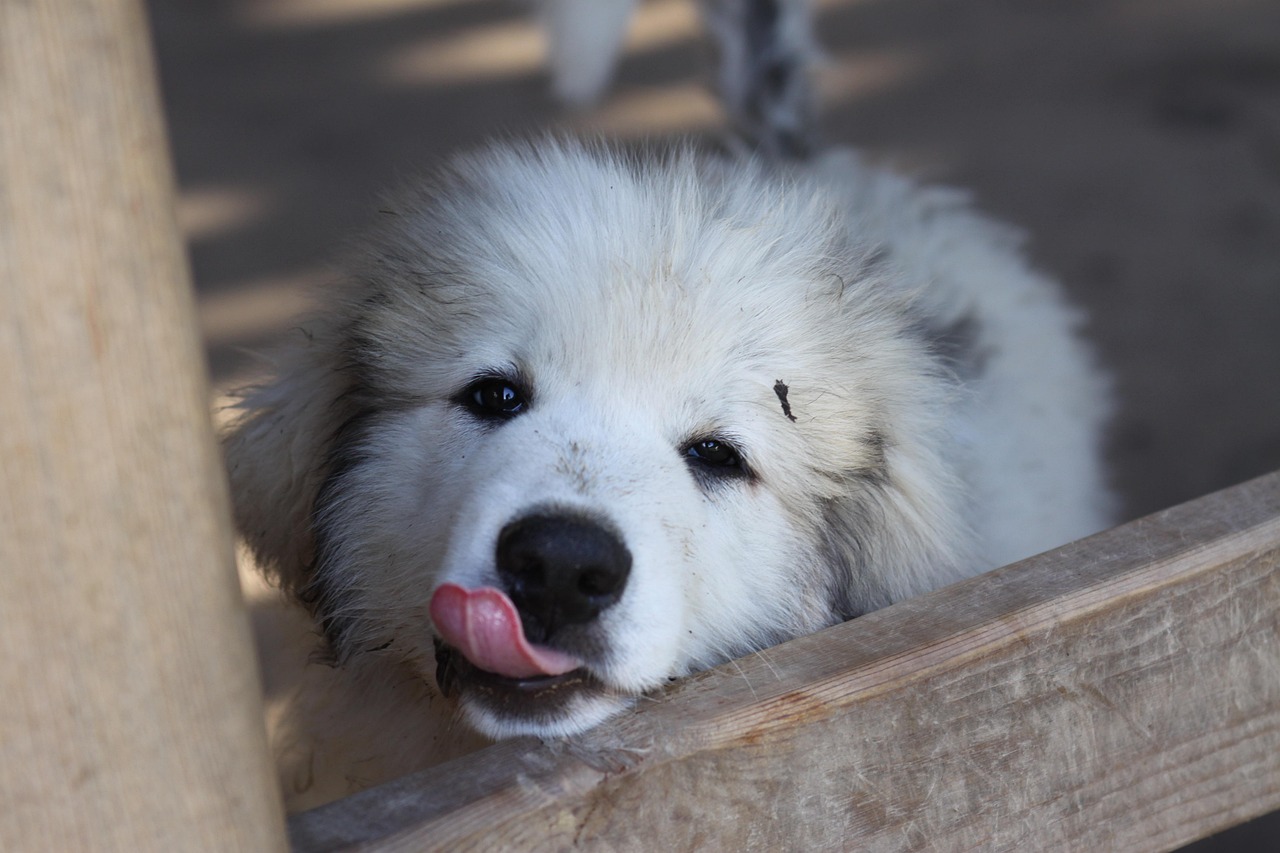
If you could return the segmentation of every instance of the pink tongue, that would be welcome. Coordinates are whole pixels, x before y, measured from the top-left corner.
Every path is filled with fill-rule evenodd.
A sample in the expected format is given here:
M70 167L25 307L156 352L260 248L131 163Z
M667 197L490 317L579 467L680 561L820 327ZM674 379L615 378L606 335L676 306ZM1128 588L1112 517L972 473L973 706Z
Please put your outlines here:
M526 678L543 675L558 675L580 667L582 663L579 659L556 650L531 644L525 639L519 615L512 602L502 591L489 587L468 590L456 584L447 583L440 586L433 595L429 607L431 617L444 641L462 653L472 665L491 673L512 678Z

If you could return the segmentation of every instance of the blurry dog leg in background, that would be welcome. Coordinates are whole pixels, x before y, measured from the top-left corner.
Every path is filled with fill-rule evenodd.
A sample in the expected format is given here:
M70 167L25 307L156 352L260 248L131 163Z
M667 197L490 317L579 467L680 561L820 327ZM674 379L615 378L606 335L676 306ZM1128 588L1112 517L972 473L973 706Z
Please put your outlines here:
M752 148L769 155L802 160L815 150L816 101L810 73L818 52L813 36L809 0L698 0L699 9L714 44L715 86L736 133ZM537 0L548 43L548 59L554 95L566 104L575 107L587 106L600 98L611 80L637 0Z
M715 77L719 96L736 131L753 148L774 157L804 159L816 149L816 100L811 76L814 63L819 53L813 35L809 0L699 0L702 15L717 51Z
M548 38L548 62L551 72L553 93L563 102L571 106L585 106L597 100L610 81L636 0L538 0L539 12Z

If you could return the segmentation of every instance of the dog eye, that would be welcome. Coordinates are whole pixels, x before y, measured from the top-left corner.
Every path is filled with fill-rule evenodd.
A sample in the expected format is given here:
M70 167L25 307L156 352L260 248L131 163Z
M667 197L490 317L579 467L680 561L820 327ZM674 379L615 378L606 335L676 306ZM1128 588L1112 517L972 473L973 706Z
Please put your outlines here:
M466 408L479 417L493 419L508 419L523 413L527 407L527 401L524 393L511 381L494 376L476 381L465 389L459 397L459 402Z
M744 467L740 455L734 446L718 439L711 438L698 440L688 445L685 451L686 458L691 462L699 464L708 468L720 469L727 473L731 471L743 471Z

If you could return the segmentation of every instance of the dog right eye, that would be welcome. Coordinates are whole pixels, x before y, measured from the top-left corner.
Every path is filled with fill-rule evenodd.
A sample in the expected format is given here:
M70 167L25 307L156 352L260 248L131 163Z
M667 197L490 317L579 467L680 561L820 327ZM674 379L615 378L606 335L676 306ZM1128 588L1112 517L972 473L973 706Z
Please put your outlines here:
M526 395L511 381L496 377L489 377L477 381L466 388L458 398L458 402L478 417L489 419L509 419L523 413L527 407Z
M737 468L742 464L735 448L726 442L714 439L705 439L690 444L685 452L687 457L710 467L719 468Z
M754 476L746 464L737 448L733 444L718 438L707 437L693 441L686 445L683 454L693 473L701 478L709 477L713 480L725 477L745 477L750 479Z

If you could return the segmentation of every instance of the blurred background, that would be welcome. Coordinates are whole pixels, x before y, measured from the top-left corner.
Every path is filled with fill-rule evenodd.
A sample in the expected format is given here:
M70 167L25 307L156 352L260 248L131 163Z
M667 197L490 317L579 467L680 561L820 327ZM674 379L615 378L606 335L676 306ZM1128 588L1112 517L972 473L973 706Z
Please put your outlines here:
M969 188L980 208L1025 230L1035 265L1059 279L1089 315L1088 334L1114 378L1119 406L1108 452L1127 518L1145 514L1280 467L1280 2L1260 0L817 0L819 37L828 55L820 77L827 140L854 144L920 178ZM596 131L627 138L714 134L724 120L706 85L706 47L691 0L650 0L638 9L614 85L598 107L570 112L550 96L541 37L526 6L511 0L188 0L150 3L179 182L182 224L188 235L215 389L225 390L253 375L274 342L292 333L308 287L324 283L344 239L371 221L379 192L488 137L556 128ZM1272 816L1197 849L1280 850L1280 822Z

